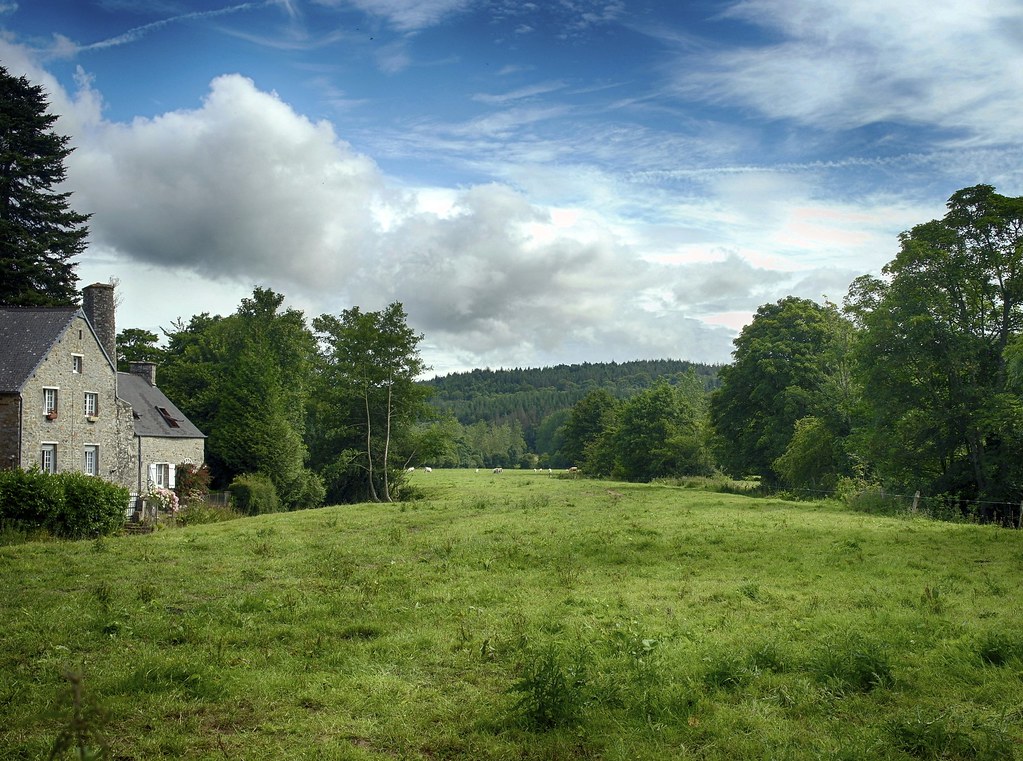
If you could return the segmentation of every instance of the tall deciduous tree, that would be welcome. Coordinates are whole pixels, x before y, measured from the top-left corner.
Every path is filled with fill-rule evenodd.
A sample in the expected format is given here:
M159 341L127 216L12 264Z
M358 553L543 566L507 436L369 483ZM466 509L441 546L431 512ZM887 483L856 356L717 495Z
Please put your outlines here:
M610 457L602 463L592 456L592 450L599 438L612 430L616 422L619 408L619 403L607 389L599 388L589 392L572 407L561 432L563 441L560 454L568 464L581 467L594 475L609 475L614 464Z
M883 269L883 278L864 277L855 282L848 297L849 308L863 326L858 365L865 393L867 419L859 440L863 451L884 479L896 485L972 498L1018 499L1023 480L1018 451L1023 442L1018 397L1012 390L1006 359L1013 356L1013 339L1023 328L1023 199L998 195L990 185L980 185L955 192L948 202L946 215L902 233L899 255Z
M307 407L316 345L300 310L283 309L284 296L269 289L256 288L251 298L243 299L236 313L226 318L199 315L170 335L165 368L161 372L161 386L208 436L206 457L221 484L244 472L258 472L270 477L287 507L309 507L319 502L321 490L304 466L307 450L304 440Z
M72 259L85 249L88 215L78 213L69 208L70 193L55 190L66 178L65 160L72 151L68 146L69 138L52 132L58 116L48 113L48 101L41 86L33 85L24 77L14 77L0 66L0 273L0 304L61 305L77 303L77 277Z
M632 397L624 403L613 439L615 455L615 476L634 481L648 481L660 477L694 475L708 475L714 470L707 444L705 393L693 374L681 387L662 382Z
M714 428L721 442L719 460L725 471L736 477L759 475L768 483L777 479L774 462L784 454L795 431L795 422L810 415L831 416L835 403L828 392L843 387L839 379L845 367L835 359L838 355L837 347L845 335L842 317L833 305L821 305L806 299L788 297L775 303L761 306L753 320L734 341L733 364L720 370L721 386L711 397L711 417Z
M163 359L164 351L158 344L159 338L157 333L137 328L128 328L118 332L116 339L117 359L118 371L128 372L132 362L151 362L158 363Z
M392 485L409 455L407 451L395 452L403 440L408 449L410 427L426 412L425 402L429 391L415 381L426 369L417 348L422 337L410 328L402 305L396 302L379 312L363 312L357 307L344 311L338 316L325 314L315 319L313 324L322 347L321 383L318 396L326 411L320 417L322 451L318 459L338 477L352 476L356 468L363 473L364 494L373 501L393 501Z

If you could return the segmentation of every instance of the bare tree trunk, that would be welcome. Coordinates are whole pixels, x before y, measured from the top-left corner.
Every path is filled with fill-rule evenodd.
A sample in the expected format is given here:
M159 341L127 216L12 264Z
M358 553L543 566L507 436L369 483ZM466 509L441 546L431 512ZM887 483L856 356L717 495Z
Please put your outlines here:
M371 442L371 420L369 396L368 386L364 394L366 418L366 448L368 469L369 491L370 497L372 501L376 502L380 501L376 493L374 482L373 465Z
M387 399L385 423L385 436L383 466L384 470L384 500L388 502L392 501L389 491L389 478L388 469L389 449L392 409L392 395L393 383L388 383Z

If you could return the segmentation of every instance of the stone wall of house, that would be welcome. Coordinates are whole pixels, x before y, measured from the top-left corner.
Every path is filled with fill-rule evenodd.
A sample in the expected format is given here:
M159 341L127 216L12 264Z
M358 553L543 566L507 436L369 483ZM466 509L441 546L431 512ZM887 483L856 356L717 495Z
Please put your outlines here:
M150 437L140 437L141 493L149 489L149 465L155 463L167 463L177 466L184 463L200 465L204 462L204 439Z
M20 429L20 396L16 394L2 394L0 398L0 469L16 468L20 463L20 452L18 446L18 433Z
M116 375L84 318L74 317L70 327L60 338L22 390L22 446L19 454L20 466L27 469L41 462L41 451L44 444L56 445L56 467L58 472L83 471L85 446L98 446L98 475L131 488L136 467L133 462L130 430L125 441L125 406L116 397ZM50 420L44 408L44 388L54 388L57 392L57 415ZM85 416L85 396L87 392L98 394L98 407L96 416ZM76 367L75 355L80 356L80 366ZM128 407L127 418L130 426L132 416Z

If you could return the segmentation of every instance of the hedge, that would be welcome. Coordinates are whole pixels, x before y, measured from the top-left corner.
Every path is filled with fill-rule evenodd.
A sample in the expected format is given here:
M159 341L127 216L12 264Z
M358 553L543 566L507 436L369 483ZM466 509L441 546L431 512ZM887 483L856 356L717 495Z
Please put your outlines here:
M0 523L23 528L41 528L58 537L72 539L90 538L112 534L123 525L130 496L128 489L98 478L79 473L48 474L37 470L12 469L0 471Z

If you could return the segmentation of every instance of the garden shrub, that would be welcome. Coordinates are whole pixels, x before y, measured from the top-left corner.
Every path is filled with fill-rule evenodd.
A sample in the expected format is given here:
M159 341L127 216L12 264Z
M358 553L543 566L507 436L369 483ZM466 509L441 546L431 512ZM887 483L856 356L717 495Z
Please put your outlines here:
M207 465L203 464L199 466L189 463L183 463L176 466L176 481L175 490L181 503L186 504L196 501L202 501L208 496L211 479L211 474Z
M64 495L59 483L54 476L35 469L30 470L13 469L0 471L0 521L33 526L42 526L47 516L53 512L62 510Z
M98 537L113 533L123 524L130 494L125 488L98 478L79 473L48 474L35 469L29 470L13 469L0 472L0 521L7 526L41 528L56 536L71 539Z
M297 473L295 477L280 494L281 499L289 510L293 510L320 507L323 503L326 496L326 489L323 479L307 467Z
M63 510L54 514L48 527L55 535L70 538L98 537L111 534L123 525L130 495L128 489L83 473L63 473L56 476L64 490Z
M271 480L266 475L258 473L251 473L238 475L228 487L235 509L246 515L252 516L261 514L279 512L283 510L276 488Z

